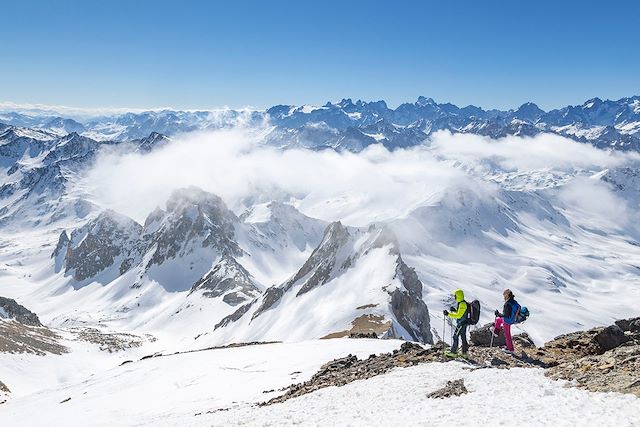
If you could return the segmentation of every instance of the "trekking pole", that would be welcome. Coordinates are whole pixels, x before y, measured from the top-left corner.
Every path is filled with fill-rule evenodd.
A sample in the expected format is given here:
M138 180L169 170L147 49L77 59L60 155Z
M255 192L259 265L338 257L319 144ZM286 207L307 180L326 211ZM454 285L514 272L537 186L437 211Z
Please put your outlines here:
M442 340L444 343L445 335L445 329L446 319L447 318L443 317L443 325Z
M491 332L491 337L490 348L492 348L494 338L494 334L495 333Z
M449 321L451 336L450 345L453 345L454 330L453 329L453 322Z

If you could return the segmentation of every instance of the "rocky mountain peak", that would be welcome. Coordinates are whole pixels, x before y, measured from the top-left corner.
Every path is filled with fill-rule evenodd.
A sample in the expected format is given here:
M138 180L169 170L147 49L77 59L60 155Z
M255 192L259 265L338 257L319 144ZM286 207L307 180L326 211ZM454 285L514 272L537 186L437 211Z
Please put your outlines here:
M435 105L436 105L435 101L431 98L423 96L419 96L415 104L418 106Z
M234 258L227 256L223 256L219 262L206 274L194 284L190 292L203 291L204 296L213 298L222 296L225 303L234 306L243 303L256 297L260 294L260 289L249 272L239 263Z
M84 226L73 231L69 239L63 230L53 256L59 256L66 250L64 262L65 272L71 272L75 280L80 282L93 277L111 267L118 267L108 276L112 279L130 269L141 257L143 248L140 243L142 227L134 221L113 211L110 210L103 212Z

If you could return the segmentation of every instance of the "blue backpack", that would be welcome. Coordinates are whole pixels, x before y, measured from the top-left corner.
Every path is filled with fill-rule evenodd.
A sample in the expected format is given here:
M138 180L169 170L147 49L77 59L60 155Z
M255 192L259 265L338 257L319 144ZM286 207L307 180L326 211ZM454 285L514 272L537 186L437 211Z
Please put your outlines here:
M524 306L520 306L516 312L515 321L514 323L521 323L527 320L530 314L528 308Z

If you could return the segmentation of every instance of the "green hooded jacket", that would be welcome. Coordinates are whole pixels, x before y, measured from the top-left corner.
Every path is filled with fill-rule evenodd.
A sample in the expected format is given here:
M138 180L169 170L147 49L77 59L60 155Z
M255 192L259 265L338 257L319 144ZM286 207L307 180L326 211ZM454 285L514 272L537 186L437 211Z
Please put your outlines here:
M457 319L457 323L460 324L461 322L466 320L467 304L464 300L464 292L460 289L456 289L453 294L457 303L458 303L456 312L448 312L448 316L454 319Z

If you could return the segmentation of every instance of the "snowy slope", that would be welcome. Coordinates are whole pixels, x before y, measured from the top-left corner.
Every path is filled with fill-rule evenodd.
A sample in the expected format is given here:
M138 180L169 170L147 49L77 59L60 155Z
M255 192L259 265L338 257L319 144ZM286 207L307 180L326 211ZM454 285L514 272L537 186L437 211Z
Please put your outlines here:
M411 268L406 265L400 255L394 236L386 228L372 227L367 230L349 229L337 222L329 225L322 240L298 272L283 284L268 288L262 296L243 306L217 324L214 332L201 338L206 342L219 342L263 340L283 340L292 341L313 338L326 338L347 336L351 333L370 333L391 338L400 338L424 342L432 342L428 309L422 301L422 285Z
M403 425L410 421L412 425L450 425L452 414L462 414L480 424L493 425L501 423L505 413L520 416L522 425L554 424L567 426L585 423L612 426L632 426L640 409L640 401L635 396L612 393L596 393L564 387L564 383L546 378L541 369L483 369L471 371L463 363L431 363L409 368L398 368L386 374L340 387L330 387L275 405L260 407L255 405L277 395L279 388L308 379L324 362L351 353L363 358L370 354L389 351L400 346L397 341L339 339L288 344L274 344L204 351L159 357L112 367L97 374L35 393L13 398L8 404L0 405L0 417L9 424L21 425L62 424L71 426L92 425L100 426L163 425L339 425L374 426ZM427 395L443 386L447 381L463 378L470 393L446 399L429 399ZM0 374L7 369L0 367Z
M91 366L96 374L72 375L66 379L67 372L61 373L60 383L32 394L28 393L11 398L10 404L0 405L0 417L3 421L23 425L38 425L44 423L75 426L91 424L104 426L154 424L164 421L173 424L192 424L196 413L254 404L279 394L277 390L294 382L308 379L323 364L335 358L353 354L363 358L372 353L388 352L399 347L400 342L389 340L356 340L347 342L343 339L285 344L274 344L192 352L137 361L119 366L117 361L111 358L111 367ZM29 369L27 364L0 365L0 373L9 385L26 391L29 387L21 387L21 383L29 380L20 376L20 369ZM62 365L61 361L48 360L35 365L38 372L44 362L49 369ZM94 360L87 354L88 361ZM66 403L59 403L70 398Z

